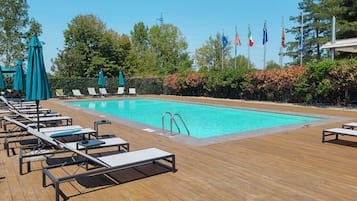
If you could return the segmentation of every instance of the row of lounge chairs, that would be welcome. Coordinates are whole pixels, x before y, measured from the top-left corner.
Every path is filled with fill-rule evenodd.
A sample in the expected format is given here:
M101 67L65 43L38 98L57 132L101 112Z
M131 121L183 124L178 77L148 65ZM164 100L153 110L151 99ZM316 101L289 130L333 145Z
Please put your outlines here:
M21 113L24 109L15 103L11 103L0 95L0 100L4 105L2 111L8 110L8 112L4 112L2 118L2 124L4 125L5 142L4 147L8 150L19 148L19 173L24 174L23 166L26 164L27 169L26 173L31 172L31 163L40 160L42 169L42 183L44 187L51 186L55 187L55 195L56 201L61 197L65 200L69 198L62 191L60 187L62 183L71 181L82 178L88 178L93 175L105 174L108 178L110 172L151 164L159 165L169 171L175 172L176 168L175 155L157 148L148 148L134 151L130 150L129 142L118 137L99 136L98 130L89 128L84 128L79 125L74 125L71 118L49 110L42 110L40 117L41 127L37 128L37 118L33 120L33 115L28 113ZM46 161L50 159L54 159L55 163L43 165L43 161ZM34 105L31 103L25 103L27 111ZM63 175L58 173L57 169L61 169L67 174ZM65 156L69 156L71 160L60 161ZM95 153L88 154L89 150L95 150ZM70 173L74 165L76 172ZM13 143L15 147L10 147L10 142ZM15 140L9 141L13 136ZM41 120L45 118L51 118L46 120ZM111 147L117 148L113 151ZM71 119L66 122L64 119ZM15 144L20 144L18 148Z
M101 96L120 95L125 95L125 88L123 87L118 87L117 93L113 93L113 94L107 92L106 88L99 88L99 93L97 93L95 88L93 87L89 87L88 89L87 87L88 93L88 95L95 97L97 96ZM78 89L72 89L72 95L75 97L79 98L84 97L84 94ZM65 94L64 95L63 89L56 89L56 96L59 98L68 98L69 96ZM129 88L128 91L128 95L136 95L136 88Z

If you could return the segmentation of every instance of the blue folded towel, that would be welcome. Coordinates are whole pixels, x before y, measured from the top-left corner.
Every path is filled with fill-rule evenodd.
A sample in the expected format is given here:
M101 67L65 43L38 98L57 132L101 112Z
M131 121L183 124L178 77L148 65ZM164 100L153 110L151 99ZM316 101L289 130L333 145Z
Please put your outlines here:
M69 130L57 132L52 134L50 137L61 137L73 135L75 133L81 131L81 129L77 129L73 130Z

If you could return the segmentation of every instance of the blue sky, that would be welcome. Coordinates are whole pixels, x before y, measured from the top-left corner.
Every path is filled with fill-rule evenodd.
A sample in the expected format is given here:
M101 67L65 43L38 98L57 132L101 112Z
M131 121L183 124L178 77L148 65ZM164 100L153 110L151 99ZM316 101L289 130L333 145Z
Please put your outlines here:
M158 18L163 15L164 23L172 24L178 27L188 43L188 51L193 55L195 50L203 46L210 36L214 37L218 33L224 32L229 41L233 43L235 36L235 25L243 45L238 47L238 54L248 57L248 25L250 25L253 38L255 43L251 50L250 56L251 60L257 68L263 69L264 48L262 44L263 27L265 19L267 21L268 37L266 60L273 60L279 64L279 53L281 41L281 35L282 17L284 17L284 28L290 28L297 25L289 21L289 17L299 15L299 11L297 8L298 0L276 0L272 1L256 0L245 1L241 0L223 0L219 1L203 0L152 0L148 1L144 0L140 1L134 0L49 0L45 1L39 0L28 0L29 8L29 16L36 19L42 26L43 32L39 39L45 43L43 47L46 68L48 72L51 65L51 60L57 56L57 51L63 49L64 38L63 32L74 17L80 15L93 14L106 24L106 28L110 28L121 34L129 34L135 24L142 21L149 27L159 23ZM295 40L293 36L285 33L285 37L287 42ZM292 58L284 57L283 63L290 62ZM234 55L234 49L232 49L232 55Z

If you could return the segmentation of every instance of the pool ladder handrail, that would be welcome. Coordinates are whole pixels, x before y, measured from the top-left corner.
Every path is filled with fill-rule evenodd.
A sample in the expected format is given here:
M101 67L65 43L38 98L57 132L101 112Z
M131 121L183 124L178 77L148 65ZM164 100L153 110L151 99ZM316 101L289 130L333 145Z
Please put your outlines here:
M177 127L179 134L180 132L181 134L180 129L175 119L176 115L180 120L181 122L184 126L187 132L188 136L190 136L190 133L188 128L181 115L177 113L173 114L170 112L164 112L162 116L162 128L163 134L165 129L164 120L166 115L169 115L170 117L170 134L172 134L172 122L176 125L176 129Z

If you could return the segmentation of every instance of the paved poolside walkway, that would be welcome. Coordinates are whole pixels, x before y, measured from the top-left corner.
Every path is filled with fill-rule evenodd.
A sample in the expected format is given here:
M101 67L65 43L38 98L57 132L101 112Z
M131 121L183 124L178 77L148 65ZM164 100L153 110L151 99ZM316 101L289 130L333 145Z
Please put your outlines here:
M326 201L347 200L356 200L357 194L357 138L343 137L337 143L321 143L321 132L323 128L340 127L342 123L349 120L314 126L309 126L262 136L229 141L205 146L192 146L175 141L163 136L153 134L114 122L110 125L100 127L100 134L107 133L114 134L130 142L132 150L154 146L176 154L178 172L174 173L170 172L149 177L147 176L159 171L153 167L145 167L119 172L114 175L120 184L112 186L105 177L95 176L84 181L74 181L70 184L64 186L65 193L71 201L118 200L207 200L260 200L264 201L269 200L322 200ZM36 170L36 163L33 172L20 176L18 172L18 156L7 157L2 145L0 145L0 176L7 177L0 180L0 201L43 200L54 200L54 187L43 188L41 182L41 171ZM149 97L233 106L306 113L342 117L357 121L357 112L354 110L330 108L323 108L253 102L187 97L163 96L146 96ZM103 118L56 103L59 99L52 99L47 101L41 101L42 106L72 117L75 124L93 128L93 122ZM41 168L41 164L37 164L37 169Z

